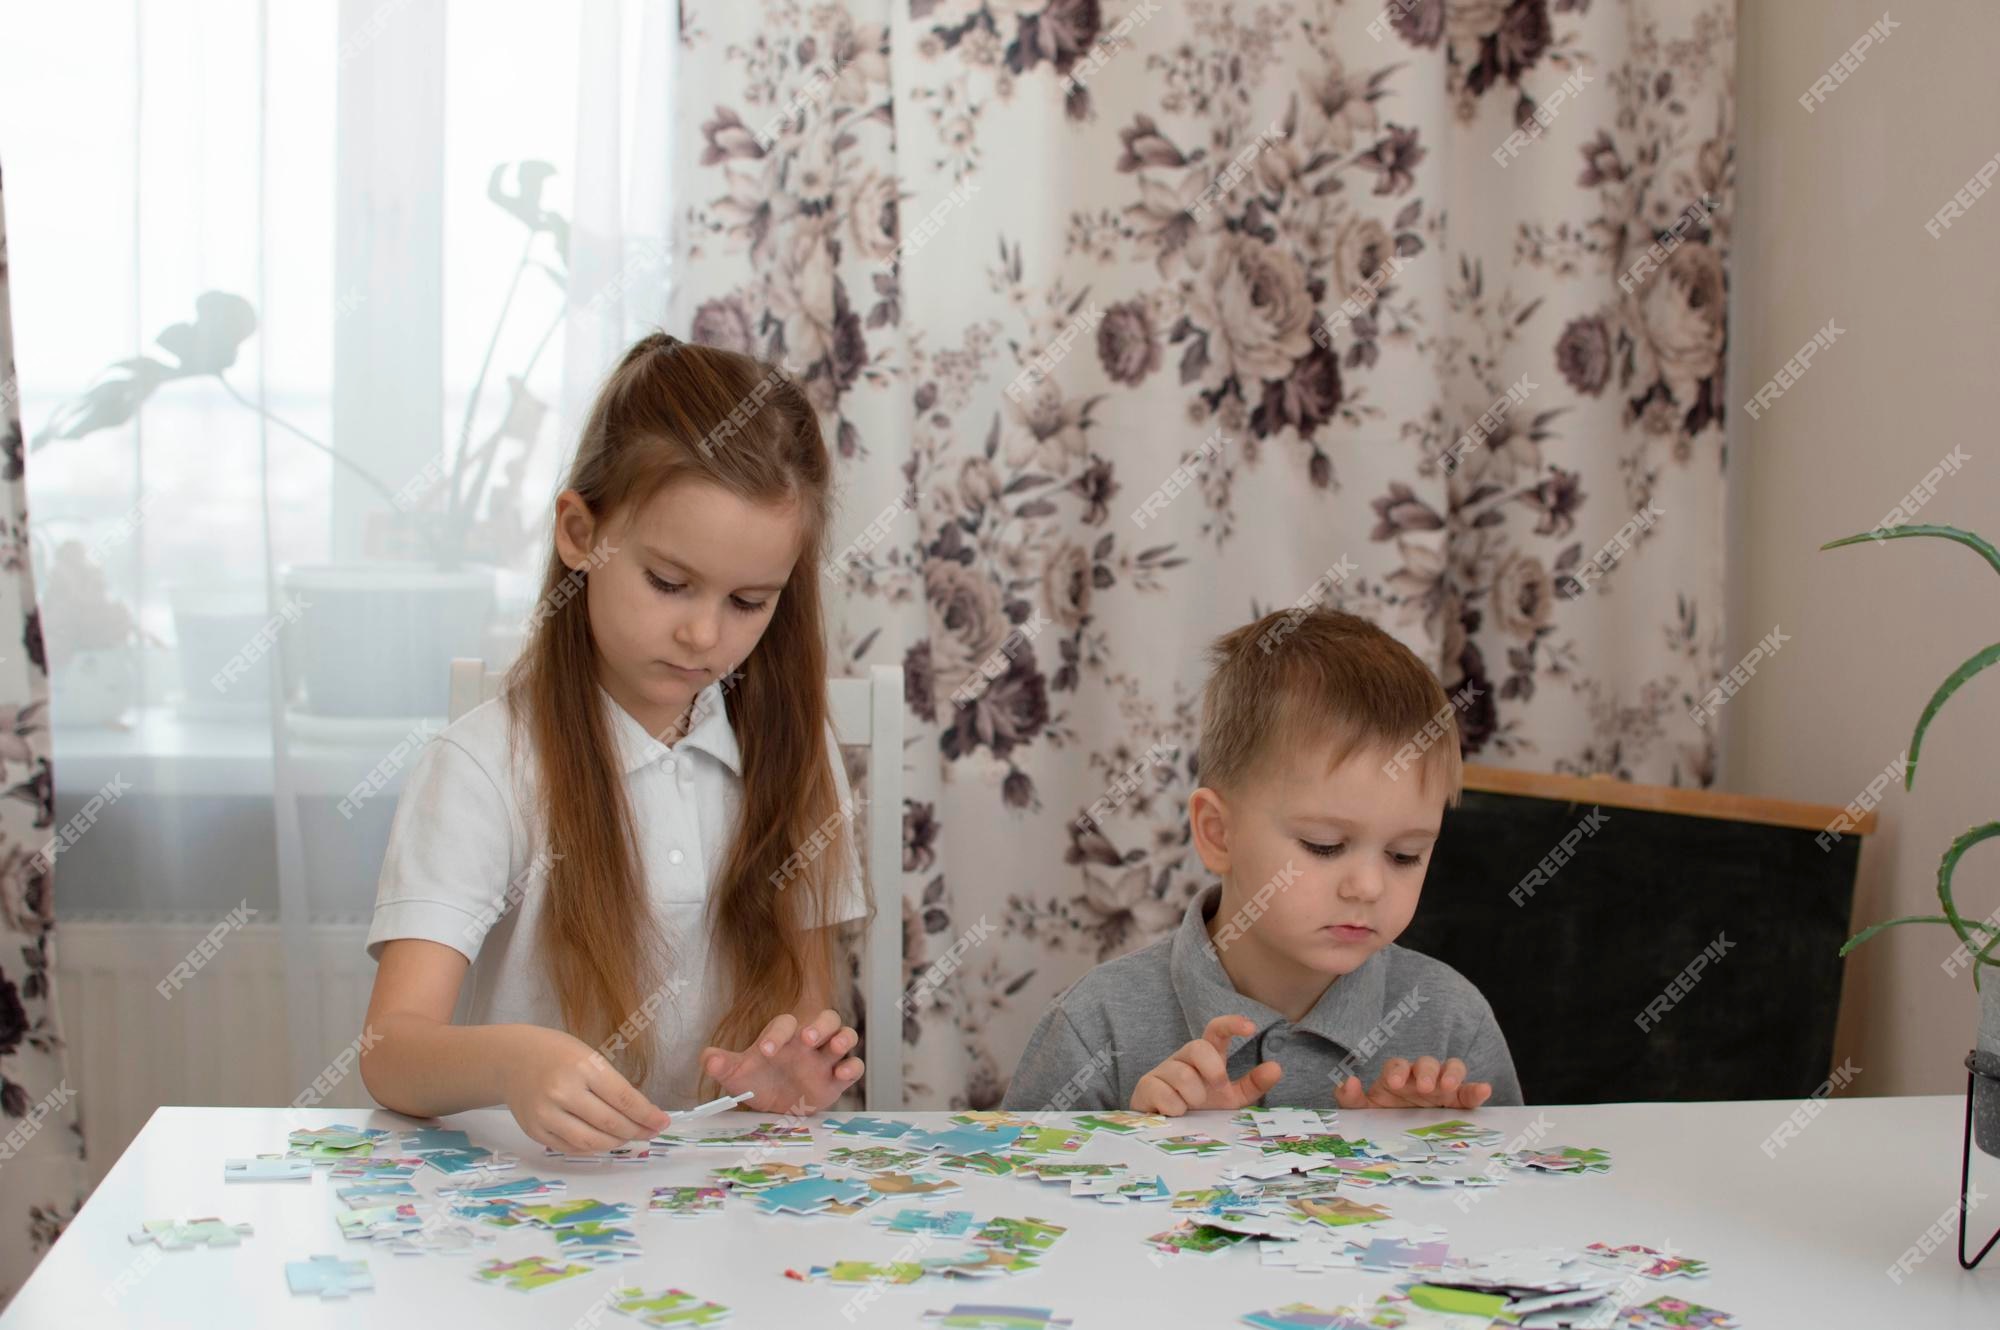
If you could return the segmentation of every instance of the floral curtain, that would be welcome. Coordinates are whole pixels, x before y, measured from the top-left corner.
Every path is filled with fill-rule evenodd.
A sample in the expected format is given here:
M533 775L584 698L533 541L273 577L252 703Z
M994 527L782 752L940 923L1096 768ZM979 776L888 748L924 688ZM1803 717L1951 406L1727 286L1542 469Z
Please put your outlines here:
M1458 702L1468 756L1511 765L1697 786L1713 779L1714 731L1689 715L1720 669L1726 260L1732 207L1734 6L1727 0L1245 0L735 0L682 4L675 331L780 361L805 381L840 452L844 515L829 573L838 657L905 666L911 727L901 906L906 922L908 1090L914 1106L992 1105L1040 1009L1089 967L1165 934L1204 879L1185 829L1207 642L1264 611L1317 601L1371 616L1428 658Z
M12 649L0 649L0 841L0 1178L0 1307L5 1304L81 1204L83 1143L75 1098L68 1080L51 984L53 932L53 792L47 719L47 671L29 552L23 461L24 443L12 341L3 191L0 191L0 488L0 633Z

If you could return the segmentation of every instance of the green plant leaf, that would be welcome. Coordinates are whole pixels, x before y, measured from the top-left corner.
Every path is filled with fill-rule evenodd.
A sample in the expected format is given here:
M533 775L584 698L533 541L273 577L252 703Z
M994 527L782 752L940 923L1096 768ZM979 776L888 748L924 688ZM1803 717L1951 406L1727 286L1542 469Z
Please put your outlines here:
M1867 540L1879 543L1883 540L1916 537L1936 537L1951 540L1964 545L1980 554L1996 571L2000 573L2000 549L1978 535L1952 526L1932 524L1913 524L1867 532L1827 542L1819 548L1823 550L1854 544Z
M1968 928L1978 928L1982 933L1989 931L1981 924L1968 925L1958 912L1951 893L1951 882L1958 860L1967 850L1984 841L2000 835L2000 822L1990 822L1967 830L1954 840L1940 860L1937 891L1947 921L1969 951L1979 948L1970 935ZM1979 968L1976 964L1973 968L1975 989L1980 985ZM1985 957L1985 950L1979 950L1981 957Z
M2000 660L2000 642L1982 650L1966 660L1936 690L1920 715L1908 751L1905 772L1906 790L1912 789L1922 741L1929 725L1942 706L1957 689L1982 670Z

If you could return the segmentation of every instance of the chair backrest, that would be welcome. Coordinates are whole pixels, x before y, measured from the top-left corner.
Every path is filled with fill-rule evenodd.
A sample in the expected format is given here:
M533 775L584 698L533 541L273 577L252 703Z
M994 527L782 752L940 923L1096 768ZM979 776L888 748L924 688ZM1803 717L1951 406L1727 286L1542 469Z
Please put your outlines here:
M867 677L835 677L828 680L828 712L839 745L870 748L869 797L866 806L866 868L874 910L862 947L862 996L868 1034L860 1053L864 1060L863 1098L870 1112L902 1108L903 1092L901 984L902 976L902 898L900 888L903 798L903 670L898 666L874 665ZM504 674L486 670L481 659L458 658L450 663L448 719L455 721L475 707L500 695Z

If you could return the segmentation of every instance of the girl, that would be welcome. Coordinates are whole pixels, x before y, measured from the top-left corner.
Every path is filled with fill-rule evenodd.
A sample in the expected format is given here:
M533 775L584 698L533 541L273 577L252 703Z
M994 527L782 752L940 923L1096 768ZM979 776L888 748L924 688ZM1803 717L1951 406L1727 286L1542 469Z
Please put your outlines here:
M500 696L447 727L411 769L392 824L368 946L379 965L362 1039L364 1084L383 1106L423 1118L503 1101L530 1138L562 1152L594 1152L653 1135L669 1122L659 1102L691 1102L713 1083L759 1111L818 1112L861 1076L856 1034L830 1009L834 925L865 913L847 786L827 722L819 579L830 506L830 461L812 408L790 379L749 357L653 334L627 352L594 401L555 514L553 551L524 648Z

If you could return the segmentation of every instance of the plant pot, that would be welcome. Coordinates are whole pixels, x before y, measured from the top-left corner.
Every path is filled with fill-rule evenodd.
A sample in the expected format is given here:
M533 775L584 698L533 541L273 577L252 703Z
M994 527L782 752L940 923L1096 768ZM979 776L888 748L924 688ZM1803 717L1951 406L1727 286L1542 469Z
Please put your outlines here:
M307 713L329 717L440 717L447 713L449 661L456 656L480 656L494 594L494 571L481 565L445 570L426 563L374 563L294 567L284 572L285 608L297 637Z
M270 669L268 663L253 664L253 668L230 670L230 662L250 648L273 616L264 587L258 583L179 584L169 588L184 700L180 709L190 716L236 715L265 710L270 702ZM218 677L226 686L217 688Z
M2000 1157L2000 971L1988 966L1981 989L1981 1015L1974 1066L1985 1074L1974 1077L1973 1104L1974 1135L1979 1148L1990 1155Z

